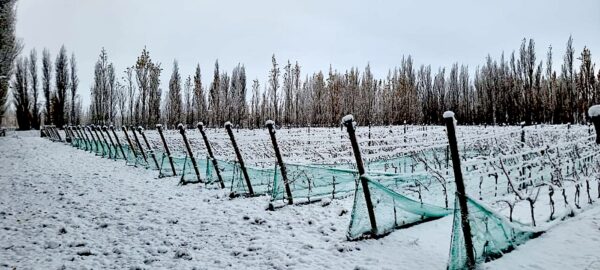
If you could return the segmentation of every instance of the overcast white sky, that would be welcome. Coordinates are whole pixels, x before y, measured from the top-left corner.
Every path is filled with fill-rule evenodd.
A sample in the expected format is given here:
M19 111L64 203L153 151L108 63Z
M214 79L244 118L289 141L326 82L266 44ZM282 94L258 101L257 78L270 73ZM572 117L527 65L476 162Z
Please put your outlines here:
M44 46L51 51L53 60L61 45L65 45L69 53L74 52L78 61L80 84L79 91L87 107L94 66L101 48L105 46L120 75L127 66L132 65L144 46L149 49L152 59L163 64L162 87L166 92L174 58L179 61L181 74L185 76L192 74L197 63L201 66L205 85L211 81L215 59L219 59L221 69L229 72L238 63L245 64L249 82L257 77L264 86L271 65L270 58L274 52L279 63L289 60L298 61L302 67L302 77L317 70L327 70L330 64L336 69L345 70L357 65L362 70L368 62L377 76L384 77L388 69L398 66L403 55L412 54L416 65L431 63L433 70L456 62L468 64L471 71L481 64L488 53L497 59L502 51L508 53L518 49L522 38L535 38L538 60L544 60L548 45L553 45L555 67L559 66L568 36L572 34L577 54L586 45L590 48L595 62L600 64L600 0L568 1L543 0L527 1L514 0L494 1L411 1L293 0L243 1L226 0L214 1L184 0L18 0L17 35L25 41L25 52L37 47L39 57Z

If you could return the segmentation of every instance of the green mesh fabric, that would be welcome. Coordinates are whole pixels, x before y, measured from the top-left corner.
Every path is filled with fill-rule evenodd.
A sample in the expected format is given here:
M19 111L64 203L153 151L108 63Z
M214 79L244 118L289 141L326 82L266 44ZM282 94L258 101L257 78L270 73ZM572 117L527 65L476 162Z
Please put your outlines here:
M328 197L333 199L342 197L347 195L354 191L358 175L357 171L345 169L338 169L311 165L285 164L289 184L293 199L297 201L305 200L309 201L317 200ZM281 175L279 166L275 168L273 187L271 194L271 201L287 200L287 195L283 178Z
M189 158L186 156L176 156L172 154L170 156L165 153L160 153L161 155L156 157L159 162L159 178L168 177L170 176L181 175L186 162ZM174 175L173 168L175 168L175 173ZM172 160L173 166L170 165ZM159 153L155 153L158 155Z
M467 205L474 252L476 263L486 262L495 259L512 250L517 246L536 236L544 232L514 221L512 222L472 199L467 196ZM454 220L453 223L448 269L466 269L467 263L467 259L461 220L461 213L458 198L455 202Z
M272 191L273 180L276 174L274 168L266 168L246 167L247 172L253 189L254 195L261 195L268 194ZM224 181L231 181L231 192L233 196L240 195L249 195L249 189L240 166L238 162L219 161L219 167L223 166L226 176L224 176Z
M375 231L372 230L363 189L362 184L358 183L355 193L354 205L352 211L350 224L348 229L347 238L350 240L355 240L367 237L373 237L382 236L387 234L398 228L437 218L443 217L452 213L451 209L420 202L398 193L371 178L374 176L361 176L367 181L367 185L370 193L377 227ZM381 181L385 183L395 179L386 179Z

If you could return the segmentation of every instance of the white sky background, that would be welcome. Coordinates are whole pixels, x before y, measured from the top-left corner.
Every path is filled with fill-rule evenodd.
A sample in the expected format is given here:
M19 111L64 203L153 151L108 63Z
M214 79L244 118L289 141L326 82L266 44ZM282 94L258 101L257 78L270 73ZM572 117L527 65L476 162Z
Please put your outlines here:
M84 109L89 105L89 90L93 77L93 69L101 48L105 47L120 76L123 70L134 63L144 46L148 48L153 61L162 63L163 71L161 80L163 93L167 91L173 60L178 60L183 78L193 74L196 63L200 64L205 87L211 82L215 59L219 60L221 70L229 73L238 62L246 66L248 93L253 79L258 78L263 88L266 82L273 52L282 68L287 60L298 61L302 68L301 77L319 70L327 71L330 64L337 70L343 71L356 66L362 71L368 62L377 77L382 78L386 76L388 69L398 66L403 55L412 54L416 67L422 64L431 64L434 73L440 65L448 67L454 62L468 64L471 72L483 62L488 53L498 60L503 50L507 57L514 50L518 50L522 38L535 38L537 53L537 61L546 59L547 46L553 45L555 68L559 68L568 36L572 33L577 56L586 44L591 50L594 62L600 65L600 0L568 1L543 0L527 1L434 1L269 0L265 1L131 0L18 0L17 34L25 43L24 54L36 47L40 60L42 48L47 47L51 52L53 62L61 45L65 45L69 53L74 52L78 62L79 92L84 101Z

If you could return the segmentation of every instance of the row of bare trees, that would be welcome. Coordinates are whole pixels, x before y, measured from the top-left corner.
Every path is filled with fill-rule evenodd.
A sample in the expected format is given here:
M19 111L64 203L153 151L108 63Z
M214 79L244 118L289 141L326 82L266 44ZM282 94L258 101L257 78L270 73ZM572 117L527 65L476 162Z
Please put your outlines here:
M38 75L37 51L33 48L28 56L22 56L16 59L13 71L14 75L10 85L18 125L20 130L39 129L41 123L62 126L66 124L79 124L81 117L81 102L77 91L79 80L77 74L77 66L74 54L68 59L66 48L62 46L53 65L49 51L45 48L42 54L41 81ZM43 103L39 95L40 85L44 96ZM54 71L54 85L52 85L53 69Z

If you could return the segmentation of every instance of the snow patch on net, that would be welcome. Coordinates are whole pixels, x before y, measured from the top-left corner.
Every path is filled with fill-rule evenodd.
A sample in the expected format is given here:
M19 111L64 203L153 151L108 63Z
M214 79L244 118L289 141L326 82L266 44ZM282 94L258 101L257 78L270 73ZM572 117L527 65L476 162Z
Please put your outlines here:
M600 105L593 105L588 109L588 113L590 117L593 117L600 116Z

